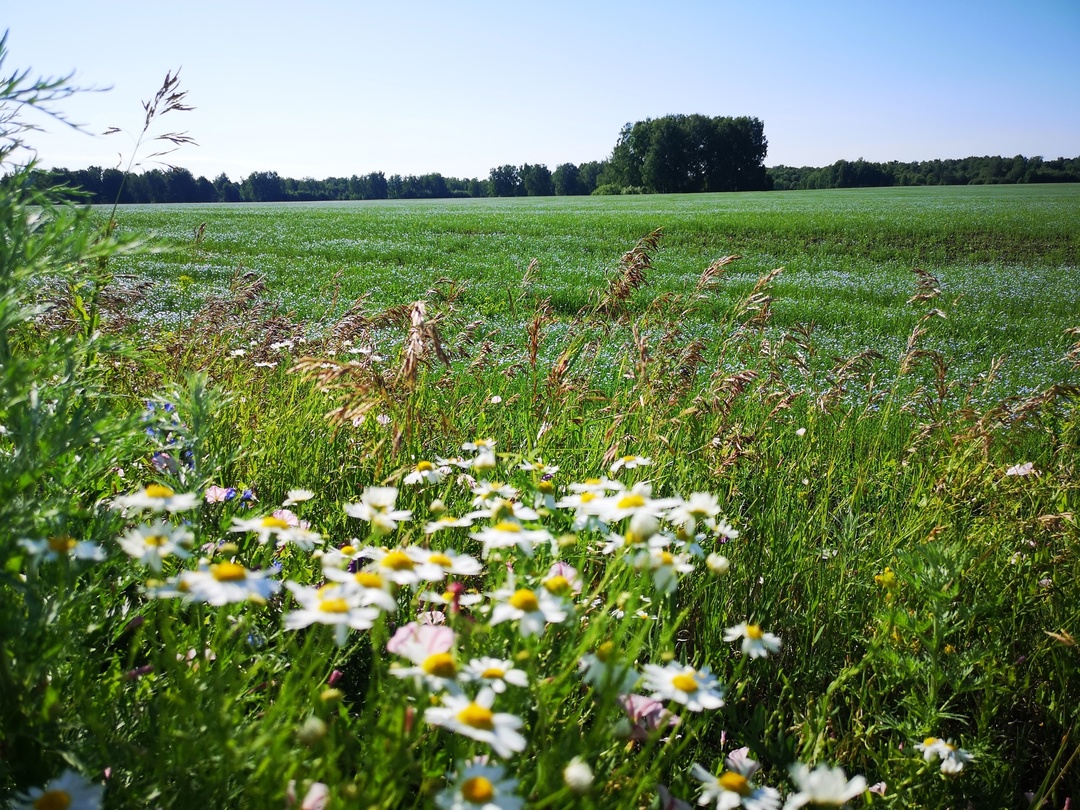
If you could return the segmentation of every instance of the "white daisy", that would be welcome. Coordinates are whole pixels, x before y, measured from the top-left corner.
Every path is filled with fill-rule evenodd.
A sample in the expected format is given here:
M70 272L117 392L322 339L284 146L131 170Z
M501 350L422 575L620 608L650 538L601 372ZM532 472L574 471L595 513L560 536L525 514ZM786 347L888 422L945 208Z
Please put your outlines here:
M53 561L61 557L68 557L79 560L102 561L106 556L104 549L97 545L88 541L78 541L67 535L58 535L45 540L39 540L19 539L18 544L35 557L42 561Z
M409 551L418 565L418 575L423 579L429 581L439 581L448 575L461 576L474 576L482 573L483 567L480 562L471 556L451 550L433 550L416 547L409 547Z
M665 594L671 594L677 589L680 575L693 572L694 567L689 561L689 555L681 553L675 555L663 549L654 548L637 553L632 561L635 568L640 571L651 571L654 587L658 592Z
M721 708L724 704L724 689L707 665L700 670L673 662L663 666L649 664L644 667L644 688L652 691L652 698L661 701L673 701L687 706L690 711L698 711Z
M702 793L698 801L699 806L715 805L718 810L732 810L739 807L745 807L749 810L779 810L781 798L779 791L769 787L755 787L750 779L760 767L759 763L746 756L747 749L741 749L728 756L725 761L726 770L717 777L696 762L691 769L692 776L703 783Z
M51 780L42 788L35 787L23 794L15 796L15 803L12 810L44 810L54 808L71 808L71 810L97 810L102 807L104 785L91 783L78 773L68 769L59 776Z
M371 524L372 530L378 533L389 533L395 530L399 521L407 521L412 519L412 510L398 510L394 508L398 491L397 487L367 487L361 495L360 503L347 504L343 507L348 515L365 521Z
M730 642L742 638L741 650L743 655L748 655L752 658L767 657L769 653L775 653L779 651L781 646L781 641L779 637L773 634L764 632L759 625L744 622L725 630L724 641Z
M958 773L963 769L964 765L972 761L974 757L971 753L954 745L951 740L933 737L927 737L923 742L915 746L923 755L924 759L928 762L932 761L935 757L940 759L941 763L940 769L944 773Z
M568 614L568 606L563 600L545 589L535 591L527 588L514 589L510 587L496 591L490 594L493 599L498 600L492 611L489 625L495 625L505 621L518 621L518 629L522 636L538 635L542 634L547 623L558 624L565 620Z
M283 619L285 629L296 630L315 624L327 624L335 627L335 637L339 646L344 646L349 629L366 630L372 627L381 612L376 608L362 605L356 591L349 591L339 585L327 585L317 589L303 586L293 582L287 582L286 586L293 594L301 608L284 614Z
M164 558L174 555L182 559L189 558L194 536L186 529L159 521L152 524L135 527L117 541L123 550L133 558L146 565L155 573L161 573Z
M437 467L429 461L422 460L417 463L412 471L403 478L403 484L412 486L426 484L432 485L441 483L449 471L449 467Z
M272 538L276 538L276 546L281 547L291 543L308 552L323 542L320 534L298 525L292 525L285 514L274 514L266 516L247 519L234 518L232 527L228 531L243 533L251 532L256 534L258 542L264 545ZM289 510L279 510L284 513Z
M436 520L426 524L424 530L425 534L432 534L445 529L471 526L474 522L472 518L468 517L457 518L447 514L439 516Z
M314 492L306 489L288 489L286 500L282 502L282 506L288 506L293 505L310 500L314 497Z
M513 686L522 687L528 687L528 676L525 671L515 668L512 661L489 657L473 658L467 666L462 674L470 680L482 682L496 693L501 693L505 691L508 684Z
M407 549L401 548L390 549L377 547L368 547L356 553L357 559L367 558L373 561L366 569L399 585L412 586L420 582L422 578L419 573L417 561Z
M546 529L526 529L518 522L514 520L502 520L496 524L470 534L472 538L479 540L483 545L482 556L487 557L491 550L511 547L516 545L527 555L531 556L536 545L543 543L554 543L555 539Z
M397 604L393 590L395 583L375 572L362 570L354 572L331 567L322 570L327 580L339 584L343 590L348 592L350 600L355 595L360 605L376 607L385 612L396 612Z
M213 606L249 601L263 603L280 590L280 581L269 579L263 571L252 571L239 564L229 561L200 566L198 571L185 571L177 577L176 589L193 601L205 602Z
M113 508L137 511L169 512L173 513L192 509L198 505L199 497L196 493L176 493L169 487L158 484L151 484L136 492L125 496L117 496L113 501Z
M446 788L435 797L436 805L443 810L520 810L524 805L524 800L513 793L517 786L515 779L505 777L505 769L501 766L485 764L479 761L474 761L463 768Z
M796 763L788 770L799 791L788 797L783 810L796 810L808 804L839 807L865 791L867 787L866 779L860 775L848 780L843 769L839 767L832 768L823 764L819 765L812 771L804 763Z
M643 466L647 466L652 464L651 458L638 455L626 455L616 460L611 466L610 471L612 475L624 468L628 470Z
M496 755L506 758L525 749L528 741L517 731L523 724L521 719L508 713L496 713L491 710L495 699L495 692L488 687L480 691L474 701L466 697L446 694L442 698L443 706L427 708L424 714L425 721L489 745Z

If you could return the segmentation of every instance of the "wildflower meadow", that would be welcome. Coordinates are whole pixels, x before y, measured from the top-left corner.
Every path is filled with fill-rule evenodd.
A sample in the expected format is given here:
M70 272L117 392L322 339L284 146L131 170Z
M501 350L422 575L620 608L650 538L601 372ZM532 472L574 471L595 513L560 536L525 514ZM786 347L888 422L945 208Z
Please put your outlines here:
M501 270L474 283L389 249L384 287L343 269L316 294L308 274L265 270L256 251L220 275L214 262L234 261L216 223L250 217L252 244L293 215L283 207L136 210L88 208L63 189L41 188L13 156L31 134L20 114L63 101L67 83L17 73L0 83L0 767L0 805L15 808L538 808L1061 807L1080 794L1080 576L1080 334L1075 237L1036 239L1002 214L993 239L978 224L943 235L921 207L932 262L892 273L880 320L813 325L812 306L784 308L781 265L733 282L739 267L775 259L762 233L725 232L724 252L656 224L617 230L610 256L567 245L520 209L443 209L463 244L473 215L491 233L518 229L529 246L550 240L558 260L495 252L473 257ZM986 265L984 284L1000 259L1045 275L1048 300L1016 304L1016 318L1042 318L1017 362L978 306L945 282ZM834 236L837 268L871 252L792 217L778 244L793 257ZM158 116L185 108L169 78L142 133L152 139ZM692 274L665 275L664 252L685 250L698 264ZM608 222L644 217L617 200L592 213ZM168 223L189 215L208 221L193 244ZM389 226L414 209L357 206ZM1072 187L1052 204L1080 217L1080 190ZM888 262L902 262L911 246L894 239ZM544 263L569 265L564 283Z

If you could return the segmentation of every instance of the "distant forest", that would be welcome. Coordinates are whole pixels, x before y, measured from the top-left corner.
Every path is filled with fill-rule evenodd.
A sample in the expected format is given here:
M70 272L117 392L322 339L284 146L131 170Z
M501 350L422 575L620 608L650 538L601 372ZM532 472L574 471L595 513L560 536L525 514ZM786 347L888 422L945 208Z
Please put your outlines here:
M502 165L491 169L487 178L458 179L437 173L402 176L374 172L361 176L297 179L282 177L275 171L257 171L237 182L222 173L211 181L176 166L129 174L115 168L60 169L40 170L35 174L41 184L65 185L78 190L90 203L181 203L318 201L668 193L846 188L884 186L1080 182L1080 158L970 157L962 159L880 163L840 160L828 167L764 167L767 145L762 120L750 117L710 117L702 115L671 115L624 125L610 156L604 161L559 164L553 171L543 164Z

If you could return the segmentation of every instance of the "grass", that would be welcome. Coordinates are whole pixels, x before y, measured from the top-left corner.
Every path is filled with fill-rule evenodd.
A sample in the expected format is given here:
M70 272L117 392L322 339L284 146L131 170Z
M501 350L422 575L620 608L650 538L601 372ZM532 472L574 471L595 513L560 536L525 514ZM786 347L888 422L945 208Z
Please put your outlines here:
M274 300L305 322L325 323L339 316L357 297L366 296L373 310L419 299L442 277L464 284L460 307L490 322L501 339L514 341L530 300L549 298L554 316L566 322L590 302L620 256L642 236L661 226L665 234L639 302L685 291L711 262L723 255L741 255L711 294L715 302L686 324L687 333L707 336L714 318L774 267L786 268L773 287L772 325L780 329L810 323L825 358L847 357L871 347L896 357L912 325L910 269L920 266L940 279L944 301L958 304L930 339L966 377L976 373L989 357L1005 355L997 395L1029 391L1042 379L1063 380L1063 368L1056 361L1067 344L1060 332L1075 321L1080 219L1080 188L1066 185L883 189L727 195L674 195L608 199L581 198L291 205L146 207L125 209L122 228L153 233L178 250L117 264L158 284L143 313L172 327L198 304L198 292L223 291L238 269L264 276ZM523 303L521 281L534 258L537 262ZM192 232L205 221L207 230L196 248ZM184 275L194 282L181 291L175 282Z
M1049 186L623 198L273 206L158 207L121 210L119 237L149 231L170 250L129 254L100 240L100 212L70 212L71 226L30 233L18 215L5 221L10 244L36 245L5 258L3 399L0 442L2 751L0 797L27 790L72 767L114 807L279 806L319 783L335 807L468 806L468 774L499 782L530 807L657 807L664 789L690 802L702 791L693 763L719 775L727 755L744 746L764 767L754 781L796 794L796 763L837 766L884 786L884 796L852 786L851 804L904 807L1060 805L1080 790L1076 738L1080 472L1076 323L1078 187ZM420 585L388 587L395 603L338 645L334 628L287 618L348 560L389 577L385 554L427 548L472 554L484 572L450 577L484 606L444 613L454 668L485 654L524 671L530 685L496 695L494 709L518 718L525 743L509 753L439 724L448 665L431 639L421 655L387 651L395 632L433 608ZM189 559L168 558L159 573L128 557L116 540L150 519L110 507L152 483L197 496L197 506L162 518L191 537ZM314 495L288 507L321 534L316 553L294 540L264 544L233 521L270 515L300 486ZM269 598L216 606L201 597L199 574L236 572L294 583ZM669 663L718 676L726 705L697 712L655 683ZM618 698L625 689L659 697L680 724L635 732ZM520 590L563 601L535 636L515 614L496 622ZM507 522L552 535L534 549L487 547L475 535ZM780 649L753 661L724 635L747 621L781 637ZM954 774L915 748L929 737L949 739L974 757ZM579 492L603 475L622 482L588 514ZM388 493L373 487L395 487L393 507L412 512L391 530L376 516ZM475 524L428 535L422 526L445 512ZM64 536L93 542L102 560L77 560ZM582 593L552 578L556 561L573 567ZM426 461L441 480L418 487L405 482ZM575 757L589 766L591 784L563 776ZM465 770L472 755L485 754L504 772ZM481 488L498 480L517 489L504 503ZM56 245L71 229L88 237L64 253ZM483 438L495 440L495 456L462 446ZM678 510L697 492L694 525ZM216 500L210 486L235 487L235 498ZM86 305L103 305L102 335ZM719 257L743 257L704 275ZM396 677L412 664L428 676Z

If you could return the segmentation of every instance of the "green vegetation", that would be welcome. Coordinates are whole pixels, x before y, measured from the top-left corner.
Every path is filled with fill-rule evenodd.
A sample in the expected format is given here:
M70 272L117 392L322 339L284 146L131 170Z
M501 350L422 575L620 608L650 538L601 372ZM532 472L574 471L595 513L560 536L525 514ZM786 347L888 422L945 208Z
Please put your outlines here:
M672 798L798 806L818 800L884 807L1057 806L1080 791L1078 624L1080 620L1080 335L1076 321L1078 188L1068 186L349 205L160 207L122 210L118 223L33 185L28 171L13 168L0 184L0 801L19 807L583 807L683 807ZM843 767L829 796L810 792L806 767Z

